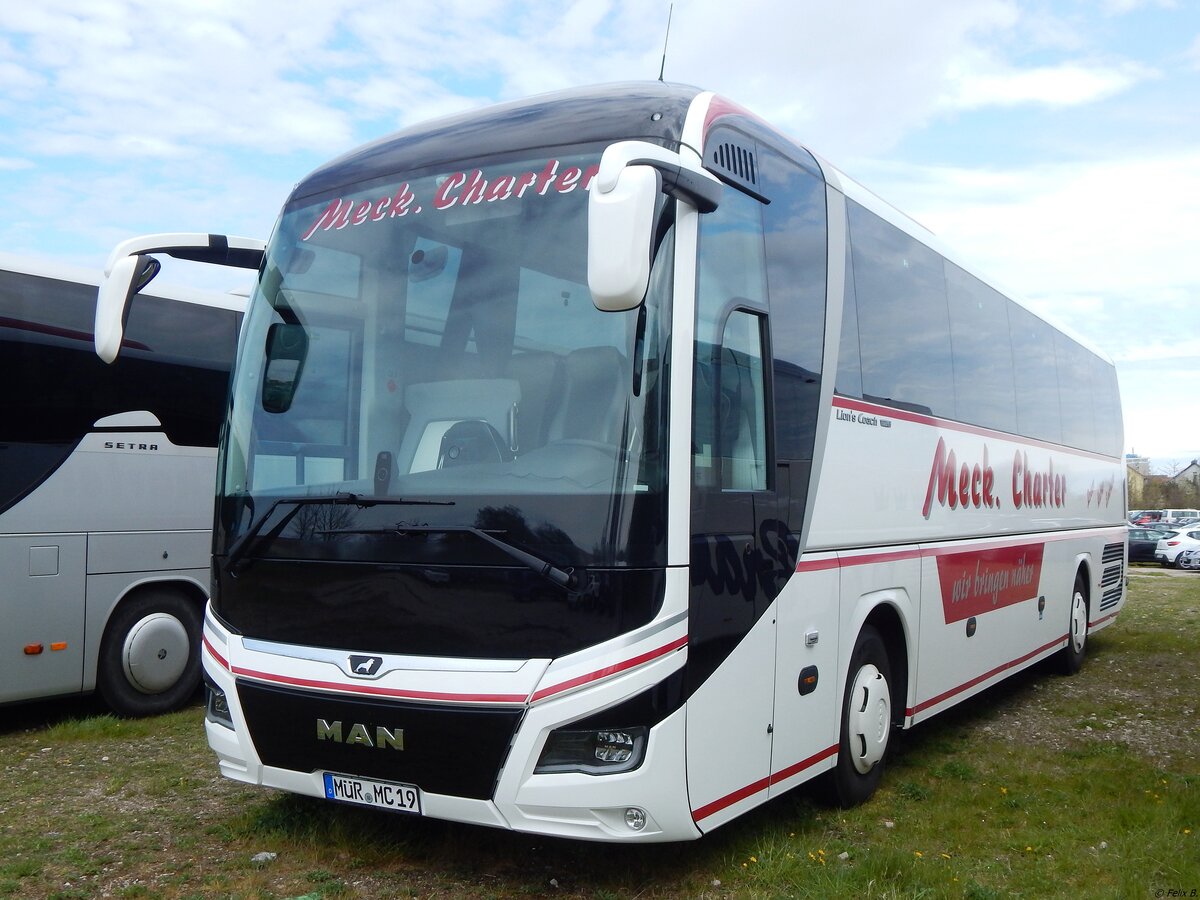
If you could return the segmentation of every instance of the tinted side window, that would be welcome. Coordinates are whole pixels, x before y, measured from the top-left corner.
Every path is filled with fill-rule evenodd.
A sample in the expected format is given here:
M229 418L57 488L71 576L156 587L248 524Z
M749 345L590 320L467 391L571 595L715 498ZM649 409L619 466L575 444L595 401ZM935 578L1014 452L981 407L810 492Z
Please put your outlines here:
M1097 435L1097 451L1120 457L1123 449L1123 426L1116 372L1113 366L1096 356L1091 356L1091 363L1094 410Z
M824 335L827 253L825 183L796 163L760 146L758 156L766 193L772 202L762 208L768 285L770 295L774 368L775 430L778 456L783 459L811 459L819 401Z
M857 304L849 229L847 224L842 320L835 390L841 394L858 398L862 397L862 376Z
M1016 389L1018 430L1021 434L1061 444L1063 437L1059 404L1059 381L1054 346L1054 330L1042 320L1025 309L1014 304L1009 311Z
M224 417L229 373L235 354L240 315L234 311L138 294L132 304L120 358L110 367L102 403L116 411L146 409L156 414L172 443L190 446L215 446Z
M1074 447L1091 449L1097 446L1091 379L1093 375L1091 368L1092 355L1077 343L1061 333L1055 333L1055 349L1059 375L1060 403L1063 425L1063 442Z
M738 307L766 307L766 284L760 203L739 191L728 190L718 210L701 218L693 391L693 479L700 488L728 489L735 486L731 470L735 437L745 431L737 413L741 371L748 372L745 357L737 358L729 349L745 351L744 347L723 349L728 324L742 317L733 315Z
M5 386L3 414L0 418L0 511L6 509L35 488L62 463L96 417L90 394L103 366L92 349L95 288L87 285L0 270L0 383Z
M945 267L949 304L957 419L1010 433L1016 430L1016 407L1012 351L1009 339L1008 299L956 266L947 262Z
M941 257L923 244L851 201L847 203L852 245L854 278L857 303L864 397L908 409L949 417L956 415L945 281Z

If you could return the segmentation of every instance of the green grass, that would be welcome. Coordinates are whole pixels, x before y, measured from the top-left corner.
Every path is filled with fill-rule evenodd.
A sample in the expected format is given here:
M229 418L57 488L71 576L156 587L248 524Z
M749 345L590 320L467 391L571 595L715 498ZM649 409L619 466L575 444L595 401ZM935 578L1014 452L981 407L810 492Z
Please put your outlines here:
M144 898L559 897L584 898L739 897L999 898L1056 896L1155 897L1157 891L1200 891L1200 604L1200 575L1182 576L1135 569L1129 604L1113 626L1093 636L1085 669L1070 679L1034 669L897 738L881 789L871 802L847 812L818 806L803 790L794 791L694 843L639 847L585 844L384 814L245 786L221 779L204 741L200 706L149 721L129 722L98 714L90 703L49 704L0 710L0 898ZM266 864L251 861L262 850L278 854Z

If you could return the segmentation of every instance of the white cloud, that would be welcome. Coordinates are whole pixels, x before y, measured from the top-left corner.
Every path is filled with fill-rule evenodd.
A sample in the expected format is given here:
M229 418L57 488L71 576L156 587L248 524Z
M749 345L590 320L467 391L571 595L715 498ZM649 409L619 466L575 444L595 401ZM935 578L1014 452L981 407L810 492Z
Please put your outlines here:
M1003 170L876 165L870 185L990 271L1014 272L1014 260L1026 293L1110 294L1118 292L1134 297L1169 293L1187 285L1200 287L1200 273L1194 265L1196 235L1200 233L1200 155L1200 151L1180 155L1034 165L1027 168Z
M1173 9L1178 7L1177 0L1103 0L1102 6L1105 13L1112 15L1123 15L1147 7L1156 7L1168 9Z
M1020 70L1002 65L991 64L977 70L965 69L951 72L947 92L942 99L942 104L949 109L976 109L988 106L1014 106L1024 104L1055 106L1071 106L1102 100L1122 92L1153 74L1145 67L1126 62L1107 66L1068 62L1053 66L1044 66Z

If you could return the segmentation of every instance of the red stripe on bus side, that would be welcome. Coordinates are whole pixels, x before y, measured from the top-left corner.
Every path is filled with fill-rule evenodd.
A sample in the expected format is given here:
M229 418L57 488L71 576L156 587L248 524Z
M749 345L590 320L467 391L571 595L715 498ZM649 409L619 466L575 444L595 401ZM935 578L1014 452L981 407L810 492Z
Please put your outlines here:
M920 703L914 707L906 710L906 715L911 716L923 711L984 682L1047 651L1064 645L1070 635L1064 635L1037 648L1009 662L1003 664L958 686Z
M1116 617L1119 611L1114 611L1088 624L1089 630L1096 627Z
M579 686L597 681L612 675L635 667L667 654L686 645L689 637L685 635L659 648L629 659L551 686L535 692L531 698L531 702L537 702L549 696L566 691Z
M787 767L771 776L770 783L773 785L792 777L805 769L809 768L817 763L837 754L839 746L835 744L806 759Z
M732 805L795 775L834 755L839 751L836 744L803 760L733 792L693 811L693 821L698 822Z
M692 812L693 819L696 823L720 811L769 787L770 777L765 777L761 779L735 791Z

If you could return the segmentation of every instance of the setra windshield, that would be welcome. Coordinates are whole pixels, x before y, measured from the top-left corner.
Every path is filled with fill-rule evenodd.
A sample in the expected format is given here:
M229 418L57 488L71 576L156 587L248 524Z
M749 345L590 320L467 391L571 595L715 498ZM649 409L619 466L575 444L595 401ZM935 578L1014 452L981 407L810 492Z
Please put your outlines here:
M277 226L244 326L222 463L216 554L238 570L268 559L416 566L495 566L537 571L566 590L579 588L589 568L661 567L665 562L666 382L664 369L671 255L669 234L659 252L648 300L641 308L620 314L597 311L587 288L587 191L603 148L596 145L490 157L291 201Z

